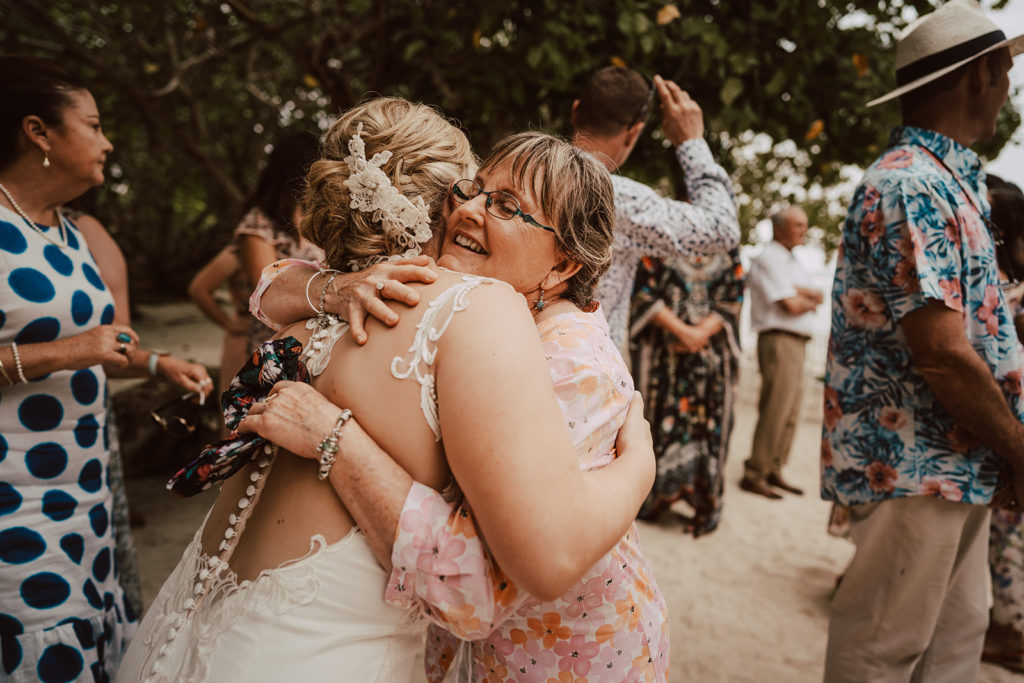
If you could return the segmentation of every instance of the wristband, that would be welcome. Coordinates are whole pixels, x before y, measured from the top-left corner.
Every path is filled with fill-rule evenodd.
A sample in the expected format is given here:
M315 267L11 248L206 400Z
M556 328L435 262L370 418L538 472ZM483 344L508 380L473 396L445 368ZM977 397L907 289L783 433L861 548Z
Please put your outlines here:
M151 350L148 362L148 370L150 375L154 377L158 377L158 362L160 357L170 355L170 352L164 351Z

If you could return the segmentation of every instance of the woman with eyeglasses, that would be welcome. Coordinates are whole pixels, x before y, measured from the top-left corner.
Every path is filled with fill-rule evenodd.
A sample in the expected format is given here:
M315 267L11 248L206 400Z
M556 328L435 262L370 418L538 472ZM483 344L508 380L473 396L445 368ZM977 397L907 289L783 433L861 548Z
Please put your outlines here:
M0 252L0 273L6 286L0 294L0 562L0 679L12 681L111 679L138 619L118 582L118 564L115 558L105 377L144 375L164 360L139 351L138 340L108 283L102 230L84 219L82 229L62 211L62 206L103 181L103 166L112 146L103 133L95 101L84 83L51 62L15 55L0 55ZM187 364L185 385L204 393L213 387L204 368Z
M596 160L558 140L533 132L501 141L478 171L465 137L432 109L385 97L349 110L328 131L321 160L311 167L302 233L325 250L325 263L341 272L422 251L441 256L425 282L407 285L423 302L390 327L371 321L364 347L345 334L348 326L322 311L330 272L309 289L319 317L288 326L261 349L234 382L231 403L272 442L222 486L217 502L148 613L122 672L122 680L330 679L407 681L428 619L475 640L463 661L481 677L530 680L593 667L663 681L668 660L664 602L638 547L632 520L653 478L649 431L640 417L625 421L633 386L591 296L610 256L612 213L610 180ZM451 662L452 636L433 631L428 661L435 679ZM264 377L301 379L305 373L294 362L298 344L311 383L278 381L265 401L242 390ZM206 484L230 453L216 453L193 471ZM619 456L615 457L616 434L625 425Z

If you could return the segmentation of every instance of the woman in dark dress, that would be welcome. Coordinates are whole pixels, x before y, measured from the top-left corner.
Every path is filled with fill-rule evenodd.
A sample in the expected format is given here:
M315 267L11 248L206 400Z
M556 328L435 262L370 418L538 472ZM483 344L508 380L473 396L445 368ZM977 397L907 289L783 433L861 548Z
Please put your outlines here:
M639 516L653 520L674 501L683 500L693 508L693 517L686 519L686 529L696 536L715 530L721 514L724 468L733 419L734 390L738 372L738 322L743 290L743 272L737 249L726 254L680 258L667 262L645 258L639 269L632 303L630 336L633 374L645 401L647 419L651 423L658 466L655 484Z

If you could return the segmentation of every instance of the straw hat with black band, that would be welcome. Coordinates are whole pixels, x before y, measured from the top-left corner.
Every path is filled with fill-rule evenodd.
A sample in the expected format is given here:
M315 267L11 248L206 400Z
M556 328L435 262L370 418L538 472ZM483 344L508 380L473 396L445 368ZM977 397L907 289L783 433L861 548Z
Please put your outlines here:
M1024 34L1009 39L985 14L980 5L974 0L952 0L931 13L920 18L909 25L898 40L896 55L896 72L898 88L868 103L868 107L889 101L945 75L983 55L1008 46L1012 57L1024 52Z

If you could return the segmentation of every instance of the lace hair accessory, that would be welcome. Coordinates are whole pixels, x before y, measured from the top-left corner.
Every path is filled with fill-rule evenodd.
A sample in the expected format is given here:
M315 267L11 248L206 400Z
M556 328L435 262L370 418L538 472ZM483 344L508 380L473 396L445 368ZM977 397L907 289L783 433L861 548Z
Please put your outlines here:
M376 153L368 161L365 154L365 144L361 137L363 124L359 122L356 132L348 143L350 155L343 159L350 171L350 177L342 183L349 189L351 198L350 207L364 213L371 214L373 220L380 223L386 235L398 243L404 252L390 257L384 256L350 262L351 270L360 270L374 263L419 255L421 251L421 244L430 239L431 235L428 205L419 196L412 200L402 194L391 182L390 178L380 168L392 158L392 152L388 150Z

